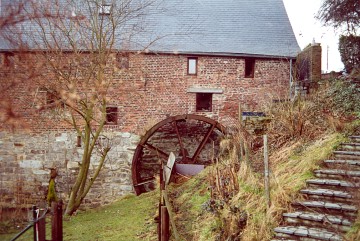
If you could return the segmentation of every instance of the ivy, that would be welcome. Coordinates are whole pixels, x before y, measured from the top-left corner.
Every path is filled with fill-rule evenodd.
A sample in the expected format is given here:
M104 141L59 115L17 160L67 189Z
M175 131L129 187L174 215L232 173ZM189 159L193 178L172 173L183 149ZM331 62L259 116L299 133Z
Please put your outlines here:
M344 63L345 69L347 73L351 73L354 69L359 69L360 67L360 36L351 35L347 36L342 35L339 40L339 49L341 57L342 62Z

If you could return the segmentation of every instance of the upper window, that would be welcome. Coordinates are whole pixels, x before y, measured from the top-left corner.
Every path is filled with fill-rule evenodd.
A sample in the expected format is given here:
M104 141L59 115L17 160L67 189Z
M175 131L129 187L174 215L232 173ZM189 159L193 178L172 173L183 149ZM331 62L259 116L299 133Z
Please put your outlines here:
M211 112L212 110L212 93L196 93L196 111Z
M106 124L111 125L115 125L117 124L118 114L118 107L106 107Z
M128 69L129 67L129 55L126 53L118 53L116 56L116 57L118 68L123 69Z
M5 53L3 57L3 63L5 67L14 67L15 59L14 54L12 53Z
M46 106L51 108L52 107L65 107L65 103L61 100L60 94L56 91L51 89L47 89L46 92Z
M245 78L253 78L254 76L255 60L256 59L250 58L246 58L245 61Z
M109 4L101 4L99 7L99 14L102 15L110 15L111 13L111 5Z
M191 58L188 58L188 67L187 65L188 72L187 70L188 75L197 75L197 58L193 57L189 57Z

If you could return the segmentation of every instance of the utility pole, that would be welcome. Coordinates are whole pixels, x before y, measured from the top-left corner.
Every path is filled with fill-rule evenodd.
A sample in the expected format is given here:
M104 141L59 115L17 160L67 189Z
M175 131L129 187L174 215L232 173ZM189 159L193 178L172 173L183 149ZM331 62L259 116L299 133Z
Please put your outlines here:
M327 73L328 71L328 63L329 49L329 45L327 45Z

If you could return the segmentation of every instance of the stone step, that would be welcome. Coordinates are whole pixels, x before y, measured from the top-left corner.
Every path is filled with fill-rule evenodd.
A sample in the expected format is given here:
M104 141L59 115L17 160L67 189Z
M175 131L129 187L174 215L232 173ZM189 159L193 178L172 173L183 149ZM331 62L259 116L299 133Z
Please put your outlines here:
M285 226L281 227L278 227L274 229L277 238L296 238L296 240L319 240L336 241L340 241L344 239L338 234L333 232L328 231L327 229L315 228L311 228L304 226Z
M300 193L308 195L312 195L317 196L323 198L325 197L343 199L352 199L353 197L350 193L345 191L341 191L329 189L318 188L316 189L304 189L300 190Z
M360 160L324 160L324 164L328 167L335 168L339 168L349 170L360 170Z
M285 213L283 214L284 220L288 223L286 224L295 225L305 226L318 227L325 227L332 230L333 231L337 230L335 231L345 232L349 230L351 225L352 225L352 222L345 218L340 215L331 215L315 213L307 212L294 212L292 213Z
M360 136L351 136L349 137L351 141L352 142L360 142Z
M293 202L293 206L297 208L297 209L309 211L313 212L316 211L322 213L326 212L327 214L342 215L347 217L351 217L352 220L356 218L357 212L357 207L353 205L348 204L339 202L317 201L312 200L309 200L305 201L299 201Z
M340 150L347 151L360 151L360 142L358 143L342 143L339 147Z
M333 153L335 157L336 158L340 159L353 160L360 160L360 151L334 151Z
M336 179L342 178L340 179L347 178L360 179L360 171L345 170L339 169L320 169L314 171L316 177L325 178L338 178Z
M282 239L272 239L269 241L297 241L294 239L289 239L286 238Z
M311 186L331 186L335 187L352 188L358 187L360 186L358 183L346 181L341 180L329 179L322 179L318 178L320 179L310 179L306 181L307 184Z

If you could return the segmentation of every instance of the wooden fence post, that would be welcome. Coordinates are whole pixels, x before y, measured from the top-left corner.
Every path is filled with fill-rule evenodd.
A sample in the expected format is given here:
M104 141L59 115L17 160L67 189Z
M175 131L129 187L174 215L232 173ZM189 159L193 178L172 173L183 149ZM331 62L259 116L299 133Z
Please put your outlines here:
M37 236L37 223L34 221L37 220L37 208L34 204L32 207L32 211L33 221L34 222L33 227L33 239L34 241L38 241Z
M268 144L267 135L265 135L263 136L264 156L264 174L265 195L267 203L267 206L270 207L270 199L269 174L269 168L268 151Z
M168 241L169 237L169 214L166 206L162 206L161 209L161 241Z
M39 220L37 224L38 224L38 241L45 241L46 239L46 216L45 216Z
M58 236L60 241L64 240L63 239L63 202L61 199L58 203L57 209L58 207Z
M52 202L52 209L53 213L52 220L52 240L55 241L61 241L63 240L62 215L62 207L63 203L61 199L58 203L54 202Z

